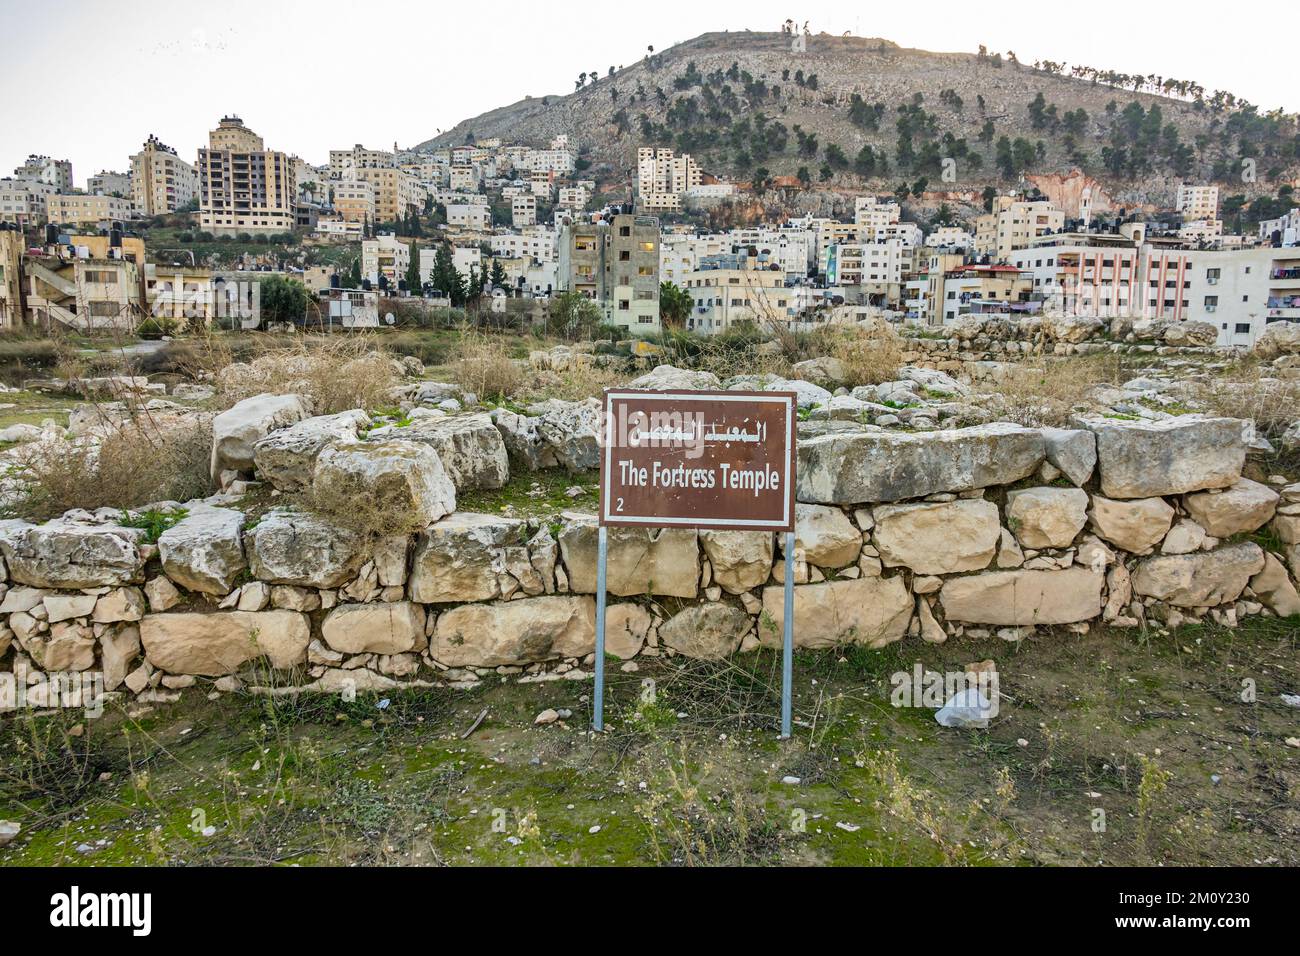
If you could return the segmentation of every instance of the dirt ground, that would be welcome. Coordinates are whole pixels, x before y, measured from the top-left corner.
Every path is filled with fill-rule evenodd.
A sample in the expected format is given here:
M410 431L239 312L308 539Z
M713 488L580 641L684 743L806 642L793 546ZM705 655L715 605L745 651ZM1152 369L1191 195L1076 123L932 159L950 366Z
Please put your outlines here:
M589 734L591 680L517 684L514 677L488 679L478 691L430 689L341 697L272 698L193 687L178 704L113 709L92 721L79 711L7 716L0 727L0 818L20 821L23 833L0 854L2 864L619 864L963 864L1298 864L1300 853L1300 712L1279 697L1300 690L1299 622L1258 619L1236 630L1188 626L1175 633L1125 631L1041 634L1022 643L958 640L934 647L911 639L877 652L859 648L796 655L794 738L777 740L779 658L766 650L720 664L661 658L642 661L632 674L611 658L607 732ZM988 730L943 729L928 709L890 706L890 675L914 667L949 671L986 658L997 661L1003 701ZM535 727L534 717L548 707L573 715Z

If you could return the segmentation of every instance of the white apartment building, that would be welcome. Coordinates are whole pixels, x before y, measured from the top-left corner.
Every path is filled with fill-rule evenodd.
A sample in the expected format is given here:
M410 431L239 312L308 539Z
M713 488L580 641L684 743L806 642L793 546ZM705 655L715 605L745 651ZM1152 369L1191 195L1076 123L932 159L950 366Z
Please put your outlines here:
M578 210L585 208L589 199L589 194L584 186L566 186L560 188L558 192L558 205L564 208Z
M452 204L446 206L448 225L465 229L485 231L491 229L491 212L490 207L484 204Z
M542 149L528 150L523 159L523 168L531 172L551 172L566 176L575 169L575 159L573 153L567 148Z
M556 261L556 235L544 227L533 227L518 233L507 233L494 235L491 239L491 245L494 256L502 258L526 258L538 263L551 262Z
M477 192L481 181L481 175L478 167L471 165L452 165L449 172L449 185L452 190L456 191Z
M676 155L672 149L665 148L641 147L638 151L636 188L640 207L647 209L673 209L680 208L682 197L691 189L701 185L701 173L698 166L689 154Z
M376 221L377 210L375 186L369 182L357 180L337 180L329 183L334 208L343 221L357 224Z
M1137 232L1135 241L1126 237L1079 234L1063 234L1042 238L1026 249L1014 251L1010 257L1010 264L1031 277L1034 295L1054 309L1088 317L1107 319L1115 316L1128 314L1140 299L1139 280L1142 258L1138 244L1142 239L1142 232Z
M967 231L957 226L942 226L933 230L924 240L924 245L938 249L971 249L974 245L974 236Z
M691 295L694 304L686 325L686 329L707 335L717 334L738 323L747 323L762 327L777 323L790 323L795 319L794 292L785 286L782 273L775 270L735 269L708 269L694 271L686 276L684 289Z
M1212 220L1218 218L1219 190L1218 185L1202 185L1180 184L1177 191L1176 208L1186 219L1199 220Z
M74 187L71 163L67 160L59 160L43 155L31 154L25 163L14 170L14 178L29 180L54 187L56 191L64 192L71 191Z
M132 197L132 178L130 173L122 173L104 170L90 177L87 182L87 192L94 194L115 195L126 197Z
M696 271L703 257L730 252L732 247L732 237L726 234L680 235L670 233L660 237L660 279L683 288L687 275Z
M453 265L461 275L467 278L473 273L483 277L482 254L478 244L472 245L458 245L453 248L452 253Z
M828 267L831 248L836 245L855 243L863 240L855 223L844 223L833 220L818 219L811 222L816 265L819 273L825 275Z
M141 151L131 157L131 196L140 215L146 217L173 213L188 206L199 193L198 175L194 167L180 159L175 151L151 135L145 142Z
M1258 238L1262 242L1271 244L1275 242L1284 247L1294 247L1300 244L1300 208L1293 208L1284 216L1272 220L1260 221L1258 229Z
M384 234L371 239L363 240L361 269L363 277L369 279L372 284L378 285L381 277L386 278L391 289L396 289L399 280L404 279L410 263L410 247L391 234Z
M1178 230L1179 239L1190 244L1197 244L1218 245L1223 241L1223 224L1221 220L1213 219L1198 219L1184 222Z
M1007 196L995 197L992 212L976 219L975 252L979 255L987 255L1001 262L1007 261L1013 251L1027 247L1034 238L1060 231L1064 226L1064 212L1046 200L1026 201Z
M849 243L832 246L828 258L828 265L825 275L828 286L872 286L884 293L890 285L901 286L905 261L911 262L903 254L904 245L897 239L876 243Z
M884 232L887 227L900 221L901 209L897 202L889 201L882 202L873 196L856 197L854 207L854 224L858 227L859 235L863 241L884 238Z
M511 201L512 225L514 229L522 229L526 227L536 225L537 221L537 197L531 194L514 196Z
M811 261L813 237L807 230L792 228L773 229L766 227L731 230L730 235L737 248L752 249L755 255L766 258L769 262L777 264L789 280L806 278Z

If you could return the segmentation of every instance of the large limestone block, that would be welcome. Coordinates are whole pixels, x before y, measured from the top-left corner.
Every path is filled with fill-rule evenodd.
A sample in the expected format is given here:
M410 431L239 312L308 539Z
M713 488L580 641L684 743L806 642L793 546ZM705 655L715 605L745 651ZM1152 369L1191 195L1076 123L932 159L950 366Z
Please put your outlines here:
M542 436L538 427L540 418L516 413L504 408L496 408L491 413L492 421L502 438L508 454L527 470L532 471L558 467L559 463L554 450Z
M321 633L324 640L333 650L350 654L364 653L397 654L423 650L426 645L425 630L425 614L423 608L409 602L348 604L338 606L330 612L321 624Z
M442 418L422 418L400 431L403 439L429 444L438 454L444 468L458 492L475 489L499 489L509 480L509 464L506 444L488 412Z
M1184 500L1188 513L1211 536L1225 538L1243 532L1251 532L1261 527L1273 518L1280 496L1267 486L1243 477L1227 489L1217 493L1201 492L1187 495Z
M660 641L684 656L700 659L717 660L726 658L737 650L742 640L753 628L753 619L741 609L721 602L710 602L687 607L659 626Z
M289 426L307 417L309 413L307 402L302 396L262 394L242 400L212 420L213 442L211 458L211 472L215 477L225 470L250 471L255 467L254 445L275 430Z
M999 512L995 503L982 499L960 499L952 502L877 506L873 511L875 522L872 539L884 565L892 567L903 566L921 574L943 574L983 569L996 555L1001 535Z
M313 495L336 505L352 497L380 502L409 517L413 525L426 525L454 511L456 506L456 489L445 471L438 455L429 445L403 440L329 446L317 458L313 478Z
M595 603L592 597L566 596L542 596L497 603L459 605L439 615L430 647L430 655L448 667L517 665L560 658L582 657L595 651Z
M1089 416L1079 419L1081 423L1096 434L1101 493L1107 497L1121 499L1144 498L1226 487L1236 483L1240 477L1246 451L1245 431L1249 424L1238 419L1184 416L1162 421L1133 421Z
M572 472L597 469L600 463L600 450L598 439L601 423L600 403L595 398L582 402L569 402L551 400L529 408L530 414L535 411L539 413L536 429L541 440L550 450L558 464Z
M799 442L798 450L797 496L800 501L824 504L855 504L898 501L943 492L956 492L1016 482L1032 473L1044 459L1045 443L1041 432L1003 422L969 428L911 434L881 431L851 431L820 434Z
M895 576L837 580L794 587L794 642L797 647L823 648L845 643L858 643L877 648L901 639L907 632L913 609L913 601L902 578ZM779 586L770 586L763 589L763 610L760 618L759 639L764 646L781 647L784 622L784 588Z
M230 509L204 506L195 509L159 537L158 546L164 572L169 579L192 591L224 595L233 588L235 580L248 566L243 544L244 514Z
M314 515L284 511L274 511L267 514L245 537L251 571L256 578L267 583L327 589L338 587L352 581L365 559L361 540L358 535Z
M1038 487L1008 492L1006 505L1008 525L1022 546L1036 549L1069 547L1086 522L1089 499L1088 494L1080 488Z
M796 505L795 536L796 553L803 560L818 567L839 568L855 562L861 550L862 535L841 509L837 507L799 503ZM784 535L780 549L784 554Z
M410 600L425 604L491 600L502 595L502 576L506 573L505 550L511 546L526 546L527 526L522 520L470 512L456 512L429 526L417 539L409 582Z
M1121 549L1136 554L1146 553L1161 541L1169 531L1175 514L1174 509L1162 498L1154 498L1120 501L1094 495L1088 515L1092 527L1100 537Z
M1160 555L1140 562L1133 576L1133 587L1136 594L1155 598L1175 606L1194 607L1212 607L1233 601L1240 595L1252 577L1265 569L1264 551L1254 542L1242 542L1208 551L1182 555Z
M33 525L20 521L0 522L0 547L11 581L40 588L80 589L142 582L145 559L136 543L137 533L131 530L109 526L87 526L55 521L42 525Z
M683 597L696 597L701 568L696 530L623 527L610 527L608 533L607 587L609 593L621 596L652 595ZM598 529L596 516L566 512L563 516L565 525L559 536L559 543L571 590L577 593L595 593L597 579Z
M702 530L698 536L713 569L713 582L732 594L739 594L765 583L771 575L774 552L773 533L764 531Z
M994 571L947 579L940 592L940 598L947 620L967 623L1016 626L1065 624L1089 620L1099 615L1102 607L1101 593L1104 576L1101 571L1076 565L1060 570L1023 570Z
M716 390L721 388L721 383L717 376L711 372L678 368L671 365L661 364L629 383L629 388L663 391L692 390Z
M349 443L358 441L359 431L369 423L368 416L360 408L338 414L308 418L259 439L253 446L253 461L259 477L269 482L278 490L290 492L301 491L310 486L316 460L321 451L328 446L340 442Z
M1095 469L1097 458L1096 436L1090 430L1080 429L1046 428L1043 432L1046 448L1046 459L1078 487L1085 485Z
M620 659L628 659L635 656L643 647L653 621L648 610L640 604L633 602L622 602L608 605L606 611L606 652Z
M169 673L202 676L219 676L235 672L242 664L265 655L275 669L285 669L304 663L310 636L310 625L305 614L284 609L258 612L183 613L147 614L140 623L140 635L148 662L153 666Z
M1263 569L1250 579L1250 586L1260 601L1281 617L1300 614L1300 597L1282 562L1271 553L1265 552Z

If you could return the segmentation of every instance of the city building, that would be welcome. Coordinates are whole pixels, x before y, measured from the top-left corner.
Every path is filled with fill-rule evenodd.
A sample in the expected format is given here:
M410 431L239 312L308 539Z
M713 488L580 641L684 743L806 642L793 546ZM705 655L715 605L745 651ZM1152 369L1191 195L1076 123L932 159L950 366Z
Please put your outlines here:
M146 315L142 291L142 274L145 258L143 241L113 232L109 235L70 235L47 247L43 255L28 255L23 262L27 284L25 299L28 321L46 331L62 328L86 332L133 330Z
M71 191L74 187L71 163L67 160L56 160L48 156L32 154L28 157L25 163L14 170L14 177L53 186L56 191Z
M447 218L448 225L464 229L480 231L488 231L491 227L491 210L488 205L477 204L452 204L446 206Z
M25 249L24 237L20 228L6 223L0 223L0 330L12 330L20 326L24 320L22 270L22 259Z
M199 150L200 211L199 220L200 229L215 234L292 232L296 222L294 206L297 191L292 162L285 153L266 149L261 137L250 131L236 115L222 118L217 128L211 131L208 148Z
M1218 218L1219 190L1218 185L1202 185L1180 184L1177 191L1175 208L1187 220L1212 220Z
M375 216L377 221L383 223L394 223L414 212L418 212L423 208L425 195L424 191L413 177L396 167L364 166L356 169L354 180L371 184L374 189Z
M561 291L575 291L596 301L601 308L606 322L625 328L635 334L645 334L659 329L659 223L656 218L629 214L617 214L599 221L566 223L562 228L558 245L557 277Z
M1013 251L1027 247L1031 239L1061 230L1064 226L1064 212L1046 200L1019 200L1009 196L999 196L994 199L992 212L976 218L975 253L982 256L986 255L1000 262L1005 262Z
M514 196L511 201L512 219L512 226L516 229L521 229L525 227L536 225L537 199L532 193Z
M778 269L736 268L702 268L688 274L684 280L684 288L693 300L692 311L686 322L686 329L707 335L717 334L740 322L767 329L775 324L793 322L795 315L793 292L785 286L783 274Z
M130 198L133 194L132 178L130 173L122 173L110 171L101 171L88 179L87 186L87 192L95 194L111 195Z
M131 198L123 198L115 195L99 194L72 193L50 195L46 200L46 217L50 223L79 226L86 225L91 226L132 219L135 214L135 207Z
M647 210L675 210L681 207L682 200L687 191L701 185L701 170L689 154L676 155L671 148L640 147L638 151L636 187L638 207Z
M48 199L58 192L55 186L35 180L15 178L0 179L0 221L20 225L29 225L44 221L46 217Z
M374 184L363 180L338 180L329 182L333 208L343 221L351 223L372 223L376 221L377 209Z
M331 150L329 154L329 174L332 179L355 179L357 171L364 169L393 167L395 163L394 153L388 151L367 149L360 144L356 144L353 148L346 150Z
M140 216L149 217L173 213L188 207L199 194L198 174L194 167L179 158L175 150L162 143L156 136L151 135L145 142L141 151L131 157L131 194Z
M381 285L381 279L385 280L389 289L396 290L399 282L404 280L410 264L410 247L390 234L383 234L371 239L362 240L361 275L375 285Z

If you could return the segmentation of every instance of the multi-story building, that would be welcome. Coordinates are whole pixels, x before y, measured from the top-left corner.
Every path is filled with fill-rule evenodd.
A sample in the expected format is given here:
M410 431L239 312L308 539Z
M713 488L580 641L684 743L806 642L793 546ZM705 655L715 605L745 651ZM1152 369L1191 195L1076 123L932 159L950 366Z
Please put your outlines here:
M1212 220L1218 218L1219 189L1218 185L1202 185L1180 184L1177 191L1176 208L1187 220Z
M491 227L491 210L488 205L477 204L453 204L446 206L448 225L465 229L480 231L488 231Z
M27 159L25 163L15 169L13 177L43 183L53 187L57 191L70 191L74 188L71 161L53 159L49 156L32 154Z
M297 191L292 162L285 153L266 149L261 138L247 128L237 116L227 116L210 134L209 148L199 150L200 210L200 229L218 234L291 232L297 223L294 205Z
M1049 310L1092 318L1108 319L1129 314L1140 305L1141 246L1145 239L1144 226L1126 223L1121 234L1061 233L1037 238L1025 249L1013 251L1009 263L1032 277L1033 297L1046 302Z
M144 244L138 238L124 237L115 231L109 235L72 235L63 243L49 247L44 255L26 257L23 271L28 284L25 298L28 320L42 329L67 328L88 332L133 330L145 315L142 285L142 271L145 259Z
M854 243L831 246L825 279L829 287L845 288L856 287L856 296L862 303L882 306L901 301L906 247L897 239L874 243Z
M395 290L398 286L398 282L404 279L410 264L410 247L390 234L382 234L373 239L363 240L361 270L363 277L369 279L372 284L379 285L381 278L387 280L388 287Z
M156 319L175 323L181 327L205 327L217 317L215 285L212 270L193 266L161 265L146 263L144 267L144 296L148 314Z
M941 226L934 229L923 241L926 246L939 249L971 249L974 245L975 239L968 231L956 226Z
M513 229L519 229L535 225L537 221L537 198L531 194L513 196L511 203Z
M596 301L603 311L606 322L626 328L635 334L645 334L659 329L659 223L656 218L629 214L617 214L598 222L566 223L562 228L558 245L558 281L561 290L578 292Z
M374 184L363 180L339 180L330 182L329 187L332 193L332 203L335 210L343 221L351 223L372 223L376 221L377 211Z
M963 264L947 269L942 275L931 307L938 313L940 323L947 324L962 316L970 314L990 314L1023 315L1041 312L1043 300L1034 298L1032 276L1014 266Z
M394 153L382 150L370 150L357 143L353 148L346 150L331 150L329 154L329 176L334 179L354 179L358 170L369 168L380 168L393 167L395 163Z
M817 269L820 274L825 275L829 265L830 250L833 246L858 242L862 239L857 225L853 223L844 223L833 220L822 219L812 222L812 232Z
M354 178L358 181L369 182L374 188L375 214L377 221L387 223L396 222L413 212L418 212L424 205L424 192L415 179L396 167L367 166L356 169Z
M55 186L35 180L14 178L0 179L0 221L22 225L34 224L46 218L48 199L57 193Z
M901 211L899 204L892 201L882 202L873 196L855 198L854 223L858 228L858 232L863 241L883 238L887 227L900 221Z
M976 219L975 252L980 255L987 255L1000 262L1006 262L1014 250L1026 248L1033 238L1060 231L1064 226L1064 212L1046 200L1018 200L1010 196L999 196L994 199L992 212Z
M104 170L87 179L87 192L95 194L110 195L128 198L133 196L132 178L131 173L122 173Z
M152 134L145 142L141 151L131 157L132 196L140 216L149 217L176 212L189 206L199 193L198 175L194 167L179 158L175 150L160 141Z
M679 209L684 195L688 190L701 184L701 170L689 154L676 155L672 149L665 148L641 147L638 151L636 190L639 208L663 210Z
M24 320L23 295L21 264L25 246L22 228L5 223L0 223L0 329L12 330L21 325Z
M46 201L46 213L49 223L96 226L102 223L129 220L135 215L135 206L131 199L112 195L76 193L50 195Z
M453 190L474 192L479 188L481 177L478 167L471 165L452 165L449 172L449 186Z
M554 262L556 258L556 234L543 227L531 227L525 229L520 233L505 233L494 235L491 239L492 252L495 257L512 259L519 258L527 258L535 262Z
M763 328L769 328L792 322L795 316L794 293L784 284L784 277L779 269L733 268L703 268L687 274L684 287L693 300L692 311L686 322L687 329L707 335L720 333L739 322Z
M1261 243L1283 247L1294 247L1300 244L1300 208L1293 208L1285 215L1276 219L1261 221L1258 225L1258 237Z
M586 188L582 186L563 186L558 191L558 205L563 208L577 210L585 208L589 198Z

